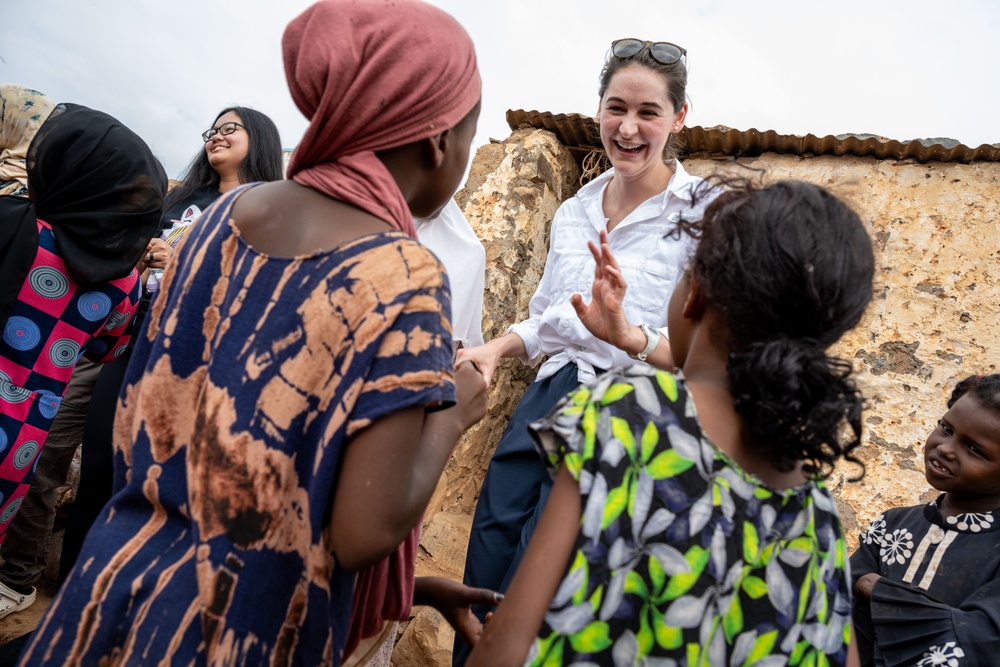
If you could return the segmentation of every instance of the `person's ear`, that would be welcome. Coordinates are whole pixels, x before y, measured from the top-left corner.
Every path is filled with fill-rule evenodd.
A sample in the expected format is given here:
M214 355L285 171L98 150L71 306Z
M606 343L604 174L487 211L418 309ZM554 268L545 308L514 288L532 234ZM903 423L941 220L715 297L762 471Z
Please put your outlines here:
M699 281L693 273L688 277L688 293L683 307L682 314L685 318L696 320L702 318L705 308L705 303L702 296Z
M681 110L674 114L674 119L670 130L672 133L676 133L683 129L685 123L686 115L689 109L688 103L687 105L686 101Z
M435 170L441 166L444 162L446 154L450 147L450 129L426 139L427 153L429 164Z

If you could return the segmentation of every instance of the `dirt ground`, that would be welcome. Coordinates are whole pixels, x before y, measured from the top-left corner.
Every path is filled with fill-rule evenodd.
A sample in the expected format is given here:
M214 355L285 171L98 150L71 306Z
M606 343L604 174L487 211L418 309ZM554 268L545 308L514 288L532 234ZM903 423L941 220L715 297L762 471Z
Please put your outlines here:
M51 548L43 582L37 587L36 600L32 606L22 612L12 613L0 620L0 646L14 639L34 630L51 601L56 591L55 581L57 577L59 568L59 555L62 549L63 530L57 530L54 534L50 543Z
M55 586L46 582L38 587L35 604L21 612L11 614L0 620L0 645L4 645L11 640L34 630L51 601L55 591Z

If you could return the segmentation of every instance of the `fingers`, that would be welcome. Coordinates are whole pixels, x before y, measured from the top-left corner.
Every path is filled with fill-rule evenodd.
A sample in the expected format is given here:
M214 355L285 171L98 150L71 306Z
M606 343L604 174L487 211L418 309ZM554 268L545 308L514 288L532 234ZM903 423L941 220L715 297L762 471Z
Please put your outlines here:
M468 612L467 616L454 625L455 629L470 646L475 646L482 635L485 626L472 614Z
M585 303L581 294L576 293L571 296L570 301L576 312L578 317L582 318L585 313L587 309L587 305Z
M606 234L605 239L601 246L601 252L602 260L605 265L605 270L612 269L617 271L620 270L619 266L606 240Z
M623 291L627 288L627 285L623 275L619 269L614 267L609 266L605 268L610 278L611 276L616 284L615 286Z
M456 368L456 382L467 385L478 393L486 390L487 387L486 380L473 359L467 359L459 362Z
M484 346L476 346L476 347L460 349L457 354L455 362L456 366L456 372L463 363L468 362L480 373L487 387L492 382L492 378L495 371L498 359L483 351Z
M173 252L173 248L165 241L159 238L153 238L147 245L146 253L141 260L148 268L161 269L165 268Z
M503 594L492 590L479 588L468 588L467 593L467 600L469 604L480 605L496 605L503 601L504 597Z
M592 241L588 241L588 247L596 263L595 271L599 274L600 270L602 261L602 251L601 247L596 244Z

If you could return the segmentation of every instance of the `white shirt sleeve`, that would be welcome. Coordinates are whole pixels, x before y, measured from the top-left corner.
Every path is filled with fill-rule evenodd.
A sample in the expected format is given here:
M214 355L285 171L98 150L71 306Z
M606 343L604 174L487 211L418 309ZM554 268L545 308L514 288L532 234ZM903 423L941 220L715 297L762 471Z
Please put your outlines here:
M462 342L465 347L483 344L482 322L485 274L485 249L457 204L451 199L440 214L431 220L416 220L418 239L436 255L448 272L452 302L452 332L453 340Z

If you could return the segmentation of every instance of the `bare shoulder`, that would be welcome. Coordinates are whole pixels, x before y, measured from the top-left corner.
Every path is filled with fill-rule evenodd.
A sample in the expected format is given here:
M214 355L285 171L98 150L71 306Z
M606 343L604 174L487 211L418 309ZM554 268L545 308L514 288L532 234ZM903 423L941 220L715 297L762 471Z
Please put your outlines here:
M275 256L298 256L332 249L361 236L390 230L386 222L351 205L289 180L258 185L244 192L234 204L231 216L234 224L248 244L262 252Z

